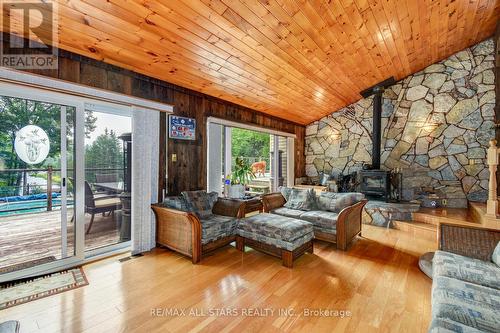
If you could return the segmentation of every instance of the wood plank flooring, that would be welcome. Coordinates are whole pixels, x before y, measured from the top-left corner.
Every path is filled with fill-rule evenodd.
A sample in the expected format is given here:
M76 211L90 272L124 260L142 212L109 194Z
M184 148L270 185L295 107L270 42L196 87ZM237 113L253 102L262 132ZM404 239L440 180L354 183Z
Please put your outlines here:
M20 320L22 332L267 332L426 332L430 321L431 281L416 267L419 254L436 249L436 244L428 240L416 238L405 232L364 225L363 238L359 238L348 252L337 251L332 244L316 241L314 254L306 254L297 260L293 269L284 268L278 259L249 249L243 254L231 246L220 249L203 259L199 265L192 265L189 259L165 249L157 249L143 256L123 262L117 256L83 266L91 285L0 311L0 321L11 319ZM306 316L303 309L321 309L335 311L349 311L351 315L343 317ZM189 316L189 311L206 312L234 308L238 315L214 316ZM186 309L186 315L174 316L156 309ZM246 308L260 309L262 316L242 316ZM276 311L283 308L294 309L294 316L279 316ZM274 309L274 315L265 315L265 309Z
M36 259L53 256L57 259L61 259L61 222L60 211L52 211L33 214L27 214L0 218L0 268L22 263ZM85 237L85 250L101 247L105 245L116 244L119 240L119 230L115 222L112 217L96 215L95 220L90 233ZM68 253L74 253L74 245L73 222L68 223ZM88 226L90 215L86 215L86 226ZM69 219L72 213L68 212Z

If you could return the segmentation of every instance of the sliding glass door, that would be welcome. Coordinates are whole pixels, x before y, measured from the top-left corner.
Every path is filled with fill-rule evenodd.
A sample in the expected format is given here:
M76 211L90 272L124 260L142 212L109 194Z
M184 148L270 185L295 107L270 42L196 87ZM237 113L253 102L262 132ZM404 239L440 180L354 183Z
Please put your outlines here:
M76 105L65 104L35 95L24 96L7 86L0 86L0 268L0 281L5 277L12 277L23 271L35 271L41 268L46 269L62 262L74 260L76 255L76 235L74 213L76 198L75 188L73 180L78 169L74 162L76 153Z
M84 180L85 186L85 251L89 252L101 250L106 247L114 246L131 241L131 206L132 190L131 186L132 128L131 109L113 104L100 102L86 102L85 107L86 116L85 125L87 130L85 138L85 176Z
M88 258L125 249L130 246L131 224L131 160L132 132L131 107L117 104L92 100L30 87L0 82L0 282L46 273L83 263Z

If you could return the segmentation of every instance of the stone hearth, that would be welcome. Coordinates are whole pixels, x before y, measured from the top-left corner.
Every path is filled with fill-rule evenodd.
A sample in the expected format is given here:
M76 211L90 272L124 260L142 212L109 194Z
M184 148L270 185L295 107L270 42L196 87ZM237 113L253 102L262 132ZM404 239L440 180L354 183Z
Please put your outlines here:
M391 220L412 221L412 213L417 211L421 208L419 204L409 203L389 203L378 201L370 200L365 206L363 214L363 223L370 224L378 226L387 227ZM393 226L389 225L391 227Z

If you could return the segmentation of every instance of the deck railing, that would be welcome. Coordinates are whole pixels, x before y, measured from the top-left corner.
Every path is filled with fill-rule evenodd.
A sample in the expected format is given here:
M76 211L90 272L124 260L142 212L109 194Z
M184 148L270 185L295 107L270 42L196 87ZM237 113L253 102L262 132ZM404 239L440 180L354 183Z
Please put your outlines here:
M26 169L10 169L0 170L0 175L4 174L13 173L21 173L23 181L22 186L22 191L19 191L19 185L17 190L18 194L23 195L30 195L30 190L37 187L40 191L45 186L45 190L36 194L46 193L47 197L47 211L52 211L53 209L54 178L54 173L60 172L62 170L59 168L54 168L50 166L46 168ZM30 185L27 180L27 175L30 173L42 173L40 172L46 173L46 185ZM123 176L124 168L85 168L86 177L84 178L89 179L89 175L95 175L96 172L119 172ZM71 173L74 169L67 169L67 173ZM62 182L66 182L66 180L61 180Z

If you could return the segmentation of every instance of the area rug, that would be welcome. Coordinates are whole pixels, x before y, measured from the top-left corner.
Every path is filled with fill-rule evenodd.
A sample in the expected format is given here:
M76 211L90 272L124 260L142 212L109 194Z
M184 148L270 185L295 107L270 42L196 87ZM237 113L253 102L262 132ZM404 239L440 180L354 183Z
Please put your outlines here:
M2 268L0 268L0 274L3 274L17 271L19 270L28 268L47 263L57 260L54 256L49 256L42 258L33 260L9 266L6 266Z
M3 284L0 288L0 310L56 294L88 285L88 281L82 268L80 267L47 275L45 276L19 282L15 282L11 284Z

